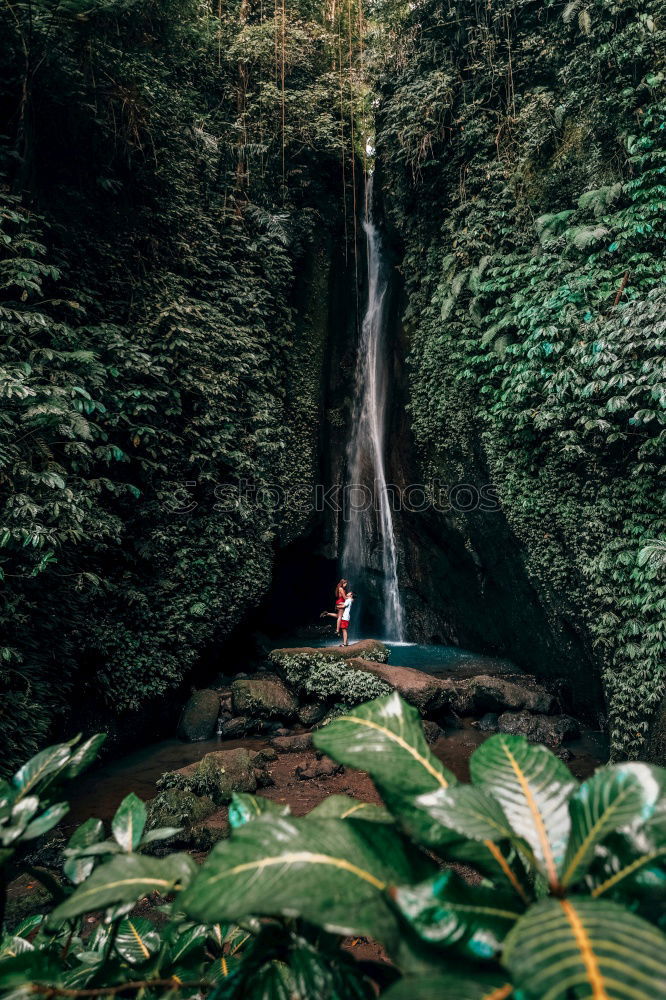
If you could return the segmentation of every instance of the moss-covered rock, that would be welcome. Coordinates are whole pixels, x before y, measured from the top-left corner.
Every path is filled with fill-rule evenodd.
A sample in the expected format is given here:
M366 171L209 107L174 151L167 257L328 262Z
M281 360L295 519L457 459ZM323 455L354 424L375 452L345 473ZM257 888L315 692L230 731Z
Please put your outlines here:
M384 663L377 663L356 657L345 664L345 670L358 673L370 674L383 684L397 691L408 702L413 705L423 714L434 713L448 705L451 697L451 688L449 682L413 668L394 666Z
M287 720L295 717L298 708L296 700L278 677L267 675L263 676L235 680L232 685L232 696L234 713L239 716L253 718L278 718Z
M347 646L313 647L298 647L274 649L270 655L270 659L279 669L284 660L302 659L306 661L313 659L331 661L347 660L357 657L376 662L387 662L391 653L386 645L378 640L372 639L365 639Z
M273 654L273 658L290 688L304 698L324 703L343 702L350 707L391 692L391 687L383 681L367 672L349 669L347 663L350 657L331 656L328 650L286 649ZM388 658L388 651L381 643L377 643L386 653ZM381 650L376 650L377 654L381 656Z
M183 827L187 828L203 820L214 812L216 808L215 803L207 796L196 795L190 790L174 787L168 787L162 789L147 805L147 829L153 829L163 827Z
M237 748L230 750L214 751L206 755L200 762L188 765L180 769L163 774L156 784L160 790L175 789L201 796L209 797L214 804L220 805L230 801L233 791L254 792L257 787L257 772L265 767L265 758L244 748Z
M220 709L220 696L217 691L209 689L202 689L193 693L183 709L179 722L177 733L180 738L189 741L201 741L209 739L215 734L216 724Z

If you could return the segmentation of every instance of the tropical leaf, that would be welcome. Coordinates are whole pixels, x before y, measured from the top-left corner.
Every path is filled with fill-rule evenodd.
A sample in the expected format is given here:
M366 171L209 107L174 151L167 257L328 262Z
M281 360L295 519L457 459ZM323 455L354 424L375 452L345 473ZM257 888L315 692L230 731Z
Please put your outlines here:
M393 817L384 807L360 801L346 795L329 795L309 812L310 817L321 819L361 819L369 822L394 823Z
M489 888L470 885L464 881L453 871L446 871L414 887L400 887L393 894L395 903L404 918L424 941L444 947L455 947L469 959L490 959L501 951L503 940L525 910L518 904L515 895Z
M178 929L178 933L174 934L169 953L170 961L175 962L180 961L195 949L204 944L209 934L209 928L203 925L190 926L187 930Z
M42 780L63 770L71 758L71 748L69 744L63 743L49 747L36 755L19 769L12 779L12 783L21 798L26 796L39 785Z
M78 828L70 838L67 845L67 850L75 850L88 847L100 841L103 836L103 823L100 819L90 818ZM71 882L76 885L80 884L93 870L95 863L94 857L86 857L76 856L66 858L63 868L64 873Z
M565 853L570 827L568 801L577 784L564 764L543 746L529 744L523 736L497 734L489 739L474 752L470 761L470 769L473 782L493 795L499 802L515 833L527 842L551 886L558 886L558 870Z
M53 805L48 808L39 816L34 819L27 825L22 834L22 839L27 840L34 839L49 831L59 823L69 810L69 804L65 802L61 802Z
M74 750L71 755L64 774L67 779L71 779L76 777L86 769L97 758L100 749L107 737L105 733L101 733L93 736L87 740L79 747Z
M130 793L121 803L114 816L111 825L114 838L121 848L128 852L132 852L138 847L142 837L146 822L147 815L145 805L134 793Z
M666 936L648 923L614 902L575 897L567 899L548 899L532 907L518 922L508 936L502 960L511 973L516 991L530 1000L567 1000L575 989L577 995L600 1000L664 1000L666 996Z
M508 882L525 903L530 897L529 884L521 865L516 863L516 844L524 857L533 860L533 855L527 843L516 835L498 801L480 788L470 785L458 785L452 788L441 789L416 797L412 833L422 843L437 850L443 857L469 862L495 881Z
M466 974L441 973L436 975L412 976L404 977L382 994L384 1000L509 1000L513 995L512 987L506 980L506 976L501 974L476 972L472 975Z
M597 849L596 856L586 879L592 898L607 898L630 905L633 911L666 927L666 845L659 845L643 830L630 833L616 833L607 838Z
M194 881L178 902L187 916L203 922L238 921L250 914L269 916L300 916L316 925L337 933L369 934L390 947L395 942L398 928L384 891L391 884L408 884L426 877L433 868L405 845L391 827L373 823L276 817L269 822L251 822L234 831L230 840L216 845Z
M599 769L594 776L580 786L570 798L571 832L566 854L563 862L560 881L565 887L582 877L593 858L596 846L616 829L629 826L638 818L642 822L648 819L660 794L659 784L651 779L649 765L642 765L643 771L619 766L611 766Z
M142 838L139 846L143 847L155 842L167 840L182 832L183 827L163 827L146 832Z
M62 967L55 957L42 952L28 951L16 956L0 961L0 990L17 989L32 983L44 984L54 988L62 983L63 971ZM30 995L26 992L24 996Z
M418 829L417 819L414 815L414 798L420 794L456 784L456 779L430 751L424 736L419 712L394 692L363 705L313 733L313 743L335 760L369 773L388 808L411 832L413 826Z
M243 793L234 792L229 808L229 820L231 827L235 829L254 819L264 816L285 816L290 814L290 807L285 803L278 803L264 797Z
M158 949L160 945L160 936L151 922L144 918L129 918L119 923L115 944L115 948L122 957L131 964L141 964L149 959Z
M54 922L112 906L134 902L155 890L163 895L188 885L196 869L196 864L188 854L174 854L162 859L122 854L99 866L77 890L53 911L50 921Z

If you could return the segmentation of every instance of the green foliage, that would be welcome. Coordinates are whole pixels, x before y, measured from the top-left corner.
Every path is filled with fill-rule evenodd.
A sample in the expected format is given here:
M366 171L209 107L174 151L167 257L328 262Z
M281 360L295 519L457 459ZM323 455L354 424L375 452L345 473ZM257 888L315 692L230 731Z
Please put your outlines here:
M569 999L572 991L617 1000L658 1000L665 997L666 770L637 762L606 766L580 785L551 752L514 735L494 735L471 755L472 784L462 784L434 757L425 740L418 712L394 693L350 711L313 735L317 748L370 774L389 809L333 795L305 817L293 818L286 805L250 795L234 795L229 814L232 831L199 868L187 854L147 857L146 848L178 831L168 828L146 833L146 807L132 794L117 809L107 840L101 822L91 818L74 832L65 849L64 882L45 881L56 897L54 909L7 931L0 944L0 987L18 1000L37 992L118 987L151 996L191 997L193 991L212 998L291 997L295 1000L362 1000L388 984L387 998L455 996L471 1000ZM78 752L67 744L50 748L22 768L11 782L16 802L35 800L34 815L47 816L53 781L76 772L93 753L94 743ZM363 934L383 944L395 968L364 967L339 948L342 935ZM159 920L134 912L140 898L159 899ZM90 933L90 913L100 918Z
M305 2L291 8L284 29L284 96L275 76L283 70L274 44L281 17L240 4L217 11L190 2L61 4L57 7L21 1L0 10L0 62L4 79L0 149L0 574L2 581L0 676L6 768L33 750L69 715L72 698L97 715L136 711L180 684L203 650L226 637L269 587L275 540L301 530L305 517L294 509L276 512L258 503L226 504L224 488L245 479L258 487L312 482L317 466L313 414L318 413L326 316L309 304L301 275L303 261L323 247L332 255L342 248L344 217L339 155L352 156L347 120L357 98L355 85L341 96L334 66L338 27ZM296 379L290 368L302 356L309 361Z
M357 705L369 699L378 697L389 692L390 688L385 682L369 673L353 669L337 658L311 654L285 653L278 651L271 654L271 659L282 673L289 687L300 695L306 695L321 701L340 702L346 705Z
M614 755L634 757L645 752L650 719L664 694L666 647L663 561L643 555L664 533L663 482L666 444L664 372L664 227L666 152L665 77L655 70L666 53L665 4L569 4L560 18L558 6L505 0L489 9L432 0L399 17L403 48L387 37L387 70L381 78L377 144L388 213L403 242L413 426L428 474L447 483L487 476L496 486L506 519L519 544L529 579L539 594L558 646L566 650L574 633L604 678ZM424 80L441 97L434 115L421 100ZM476 527L472 516L460 525L474 547Z

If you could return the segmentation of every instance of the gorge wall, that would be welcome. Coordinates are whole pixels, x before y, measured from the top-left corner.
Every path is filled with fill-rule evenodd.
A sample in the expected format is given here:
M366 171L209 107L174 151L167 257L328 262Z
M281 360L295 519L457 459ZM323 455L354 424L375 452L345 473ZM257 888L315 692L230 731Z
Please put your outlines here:
M402 528L409 601L424 630L472 644L480 637L461 605L477 607L479 628L487 640L523 663L568 676L581 698L603 710L598 681L602 677L615 753L649 753L645 740L663 694L665 653L664 534L664 209L666 157L664 74L666 11L664 4L553 3L507 0L482 5L426 0L393 26L377 115L377 157L386 211L404 281L403 333L406 346L409 411L417 450L416 481L495 485L502 511L410 516Z
M264 15L263 5L243 3L213 13L199 4L157 3L82 5L1 11L0 172L0 574L4 581L0 626L0 695L5 768L26 758L56 731L110 727L121 717L134 733L149 734L168 699L207 653L220 645L258 604L270 585L275 547L307 532L309 515L294 504L272 508L270 489L301 484L311 487L319 473L323 371L328 361L329 328L349 299L348 245L352 148L347 94L340 96L335 60L338 27L307 5L290 4L289 19ZM237 482L265 489L264 502L237 503Z
M59 732L121 718L145 729L198 665L216 660L227 639L254 616L283 615L294 579L304 620L324 603L340 551L340 519L311 507L312 486L344 483L365 263L358 215L369 106L376 117L376 180L386 248L395 267L390 314L392 422L388 430L388 478L394 482L494 487L500 508L402 513L396 525L409 635L506 655L533 672L565 677L573 702L591 715L608 712L616 754L640 754L662 698L665 639L663 474L664 226L666 5L643 3L427 0L407 9L381 4L365 41L352 8L295 2L268 16L263 4L242 0L216 12L181 2L81 5L74 2L50 12L22 5L0 12L0 392L1 727L8 769ZM238 481L264 492L238 504ZM273 503L274 489L288 493L289 504ZM352 39L347 67L341 38Z

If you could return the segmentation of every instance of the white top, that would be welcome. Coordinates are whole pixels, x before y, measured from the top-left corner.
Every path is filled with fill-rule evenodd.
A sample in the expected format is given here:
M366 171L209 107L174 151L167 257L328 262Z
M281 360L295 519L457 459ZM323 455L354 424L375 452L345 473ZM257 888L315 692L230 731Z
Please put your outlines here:
M342 620L348 621L350 617L351 607L354 599L350 596L345 599L342 612L341 619Z

